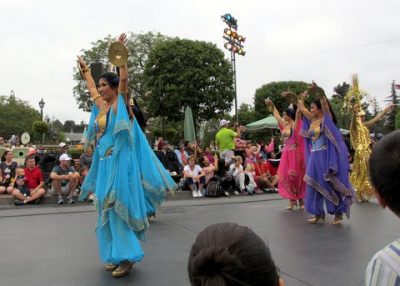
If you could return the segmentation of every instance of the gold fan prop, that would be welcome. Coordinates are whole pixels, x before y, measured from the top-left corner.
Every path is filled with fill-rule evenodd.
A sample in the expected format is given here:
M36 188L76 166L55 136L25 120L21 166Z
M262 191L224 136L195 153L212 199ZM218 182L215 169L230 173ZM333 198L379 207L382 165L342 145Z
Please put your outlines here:
M119 67L123 66L127 62L128 56L128 51L127 49L122 43L118 42L112 42L110 46L108 52L108 56L109 60L114 66Z

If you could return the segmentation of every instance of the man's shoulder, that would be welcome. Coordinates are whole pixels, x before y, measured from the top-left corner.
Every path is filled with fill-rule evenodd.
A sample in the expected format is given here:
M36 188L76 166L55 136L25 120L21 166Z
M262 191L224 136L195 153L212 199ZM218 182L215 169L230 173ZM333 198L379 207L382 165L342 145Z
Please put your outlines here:
M59 172L61 170L61 166L59 165L57 165L53 167L52 172Z
M381 268L382 267L388 268L399 276L400 276L400 239L394 241L376 253L370 262L371 265L375 264L375 265L379 264ZM372 267L376 270L377 267Z

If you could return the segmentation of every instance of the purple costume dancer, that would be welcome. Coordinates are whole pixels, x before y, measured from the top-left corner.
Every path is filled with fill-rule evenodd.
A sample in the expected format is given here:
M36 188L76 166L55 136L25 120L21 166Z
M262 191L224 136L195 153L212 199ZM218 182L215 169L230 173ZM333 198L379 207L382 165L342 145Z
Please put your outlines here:
M336 215L332 224L340 224L343 218L343 213L350 217L350 205L353 203L355 194L349 180L349 174L348 151L340 132L336 126L330 110L329 104L322 89L314 84L309 91L320 97L320 100L314 100L311 104L310 111L306 110L301 100L299 107L304 114L303 125L303 129L301 135L306 138L305 143L306 173L304 179L307 184L305 200L305 207L308 213L313 214L314 218L307 220L311 223L315 223L325 218L324 203L329 214Z

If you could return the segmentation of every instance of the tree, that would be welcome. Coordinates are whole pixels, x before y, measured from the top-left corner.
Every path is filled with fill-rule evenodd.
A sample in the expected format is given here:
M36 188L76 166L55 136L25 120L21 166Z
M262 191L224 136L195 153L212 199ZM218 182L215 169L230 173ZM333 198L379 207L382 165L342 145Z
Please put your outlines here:
M153 116L162 116L169 120L176 121L184 119L184 106L190 106L192 110L195 122L199 122L219 117L226 111L230 111L234 95L231 64L226 58L225 60L223 51L217 48L215 44L199 41L195 41L176 38L158 42L149 55L144 72L146 87L150 92L148 99L149 109Z
M149 32L145 34L136 34L129 32L128 37L127 46L129 54L128 60L129 76L129 88L132 94L138 98L144 96L145 92L143 78L143 72L148 55L158 41L166 39L166 37L158 33L156 34ZM83 50L81 51L86 62L89 63L100 62L107 70L108 64L108 49L111 42L115 41L115 37L109 35L101 40L92 43L92 48L88 50ZM73 77L77 84L73 89L73 93L80 109L87 111L91 111L92 103L90 100L90 96L86 88L86 84L78 72L77 68L74 68L74 73ZM146 110L145 102L140 101L142 109Z
M272 82L264 85L256 90L254 98L254 108L257 115L257 119L260 119L269 115L271 112L267 110L265 103L265 99L270 98L273 102L278 110L282 113L284 109L288 107L289 103L281 96L281 92L290 90L296 94L299 94L306 90L311 84L299 81L282 81L280 82Z
M62 130L63 132L67 132L68 133L73 132L74 129L76 125L74 120L66 120L64 123Z
M346 94L350 88L351 87L349 83L343 82L343 83L338 85L333 89L335 93L332 96L333 99L339 99L343 100Z
M47 134L49 130L49 127L47 123L43 121L39 120L32 123L33 128L34 138L36 142L41 141L42 145L44 142L44 138L46 133Z
M242 103L239 107L238 112L238 116L240 125L246 125L257 120L257 115L255 111L254 112L254 107L248 104L244 103Z
M389 96L387 101L392 104L395 104L396 108L391 112L387 115L385 125L386 129L390 132L396 129L396 113L397 105L399 102L398 98L397 97L395 86L395 81L393 81L391 87L391 95Z
M32 122L40 119L40 113L29 105L28 103L19 99L12 95L13 96L0 96L0 136L1 136L7 139L14 135L21 134L24 132L32 133Z

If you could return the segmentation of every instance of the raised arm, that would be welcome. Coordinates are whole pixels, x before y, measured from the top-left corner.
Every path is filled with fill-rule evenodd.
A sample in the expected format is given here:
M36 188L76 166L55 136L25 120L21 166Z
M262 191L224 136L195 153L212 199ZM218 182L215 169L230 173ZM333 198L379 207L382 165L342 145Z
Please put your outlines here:
M396 106L393 104L389 104L391 105L386 106L382 112L378 113L375 117L368 121L364 123L367 128L369 128L371 127L382 119L384 119L382 118Z
M125 63L125 64L119 67L119 77L120 79L118 88L118 92L124 94L125 103L128 104L127 100L128 82L128 70L127 63ZM126 34L124 33L122 33L119 37L118 41L122 44L125 45L126 45L127 39Z
M327 98L323 89L320 87L313 81L311 86L309 90L308 91L311 95L319 99L321 104L321 108L323 112L328 114L331 116L329 105Z
M285 126L285 122L283 118L281 117L279 112L276 108L271 99L265 99L265 103L267 107L268 107L272 106L273 110L273 114L275 118L278 122L279 125L283 127L282 128Z
M85 80L87 85L88 90L93 101L96 106L99 107L104 103L104 100L103 100L98 92L96 85L93 79L88 66L84 60L82 56L77 56L77 61L80 67Z
M307 109L304 104L305 97L307 96L308 92L309 91L304 91L303 93L299 95L297 104L298 110L301 114L311 121L312 119L312 115ZM297 114L296 112L296 116L297 118Z

